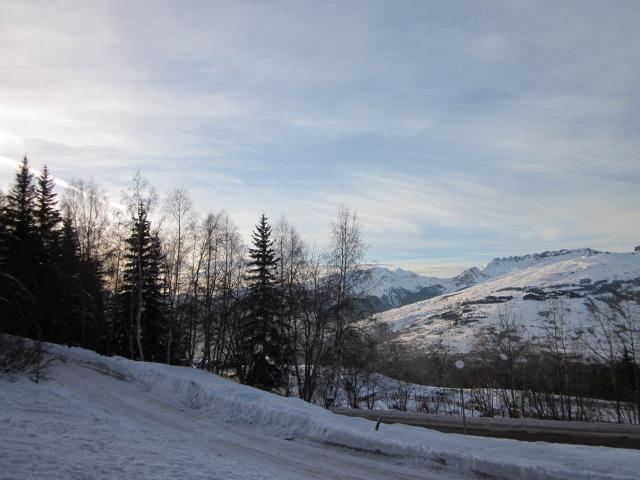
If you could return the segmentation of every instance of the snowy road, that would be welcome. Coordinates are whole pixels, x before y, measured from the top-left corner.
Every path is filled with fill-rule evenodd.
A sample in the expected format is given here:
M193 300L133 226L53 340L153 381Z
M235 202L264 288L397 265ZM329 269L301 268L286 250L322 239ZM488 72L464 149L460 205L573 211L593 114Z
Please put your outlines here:
M69 363L56 367L49 382L39 386L27 381L0 384L1 411L0 418L0 479L27 479L39 478L58 479L127 479L187 478L192 479L330 479L448 479L461 477L415 465L403 459L305 442L283 440L213 420L196 409L178 408L134 385L100 372L88 366Z
M533 442L540 441L582 445L602 446L632 449L640 449L640 429L637 425L587 422L526 419L474 417L466 417L467 430L470 435L498 438L509 438ZM343 408L333 408L332 412L344 415L370 419L376 421L380 418L385 424L400 424L423 427L444 432L463 433L462 417L458 416L441 415L391 410L374 410Z

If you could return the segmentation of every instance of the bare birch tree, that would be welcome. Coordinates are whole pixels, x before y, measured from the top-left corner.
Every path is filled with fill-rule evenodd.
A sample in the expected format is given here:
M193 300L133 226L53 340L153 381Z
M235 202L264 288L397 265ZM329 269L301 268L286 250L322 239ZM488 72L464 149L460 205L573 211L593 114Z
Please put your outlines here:
M328 274L331 279L334 300L333 323L333 399L337 397L341 381L340 377L343 365L344 348L347 335L351 329L357 328L363 319L363 312L358 308L357 299L363 292L363 286L368 274L368 269L362 264L366 250L366 246L362 238L362 228L356 212L345 205L339 205L336 218L331 222L330 248L327 257Z

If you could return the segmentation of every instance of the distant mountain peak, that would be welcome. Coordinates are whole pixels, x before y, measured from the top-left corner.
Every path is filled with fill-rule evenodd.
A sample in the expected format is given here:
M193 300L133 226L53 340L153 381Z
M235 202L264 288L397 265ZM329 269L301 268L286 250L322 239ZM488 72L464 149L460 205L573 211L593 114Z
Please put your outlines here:
M490 277L482 272L476 267L471 267L453 278L453 282L460 288L467 288L483 281L484 281Z

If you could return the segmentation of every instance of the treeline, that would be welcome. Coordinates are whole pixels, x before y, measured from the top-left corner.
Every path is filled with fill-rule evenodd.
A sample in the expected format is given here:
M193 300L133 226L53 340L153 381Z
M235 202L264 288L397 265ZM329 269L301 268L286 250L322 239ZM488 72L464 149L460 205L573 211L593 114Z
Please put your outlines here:
M103 338L95 334L103 320L105 300L101 278L101 266L96 257L82 248L70 211L63 217L58 209L53 180L45 167L35 182L25 159L18 170L14 184L7 195L0 197L0 288L2 295L0 302L2 331L57 342L96 348L103 343Z
M606 421L640 424L640 361L638 348L640 339L640 298L637 292L614 290L596 300L586 300L586 320L578 329L569 323L570 308L561 297L540 304L538 319L520 319L508 308L500 306L496 324L487 328L475 339L470 352L463 355L456 352L442 340L425 351L419 348L396 346L395 361L382 366L382 370L390 376L419 384L446 387L464 386L468 393L467 407L484 416L530 417L544 419L590 421ZM448 399L439 396L421 397L419 392L411 392L417 409L436 412ZM462 371L456 369L453 362L462 358L466 364ZM406 382L400 385L399 390L410 388ZM448 397L452 392L443 391Z
M249 249L243 243L240 233L224 210L198 217L185 190L177 189L161 202L154 189L138 172L117 207L112 206L93 181L73 180L60 199L56 198L53 179L46 168L35 178L25 157L10 189L0 200L0 332L69 345L85 347L107 355L119 355L133 359L194 366L236 378L243 383L331 405L342 385L342 374L349 368L354 345L368 343L370 317L357 300L368 272L361 266L365 250L358 218L347 206L341 206L331 224L329 247L323 252L309 246L284 218L272 226L264 215L258 220Z

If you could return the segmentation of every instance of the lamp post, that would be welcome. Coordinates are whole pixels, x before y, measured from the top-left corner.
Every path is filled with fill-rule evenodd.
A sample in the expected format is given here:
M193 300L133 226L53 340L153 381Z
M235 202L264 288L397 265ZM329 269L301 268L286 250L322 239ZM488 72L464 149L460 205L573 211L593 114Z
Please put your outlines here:
M463 433L465 436L467 432L466 427L466 418L464 398L463 381L463 370L465 365L462 360L457 360L455 363L456 368L460 371L460 390L461 404L463 423Z

